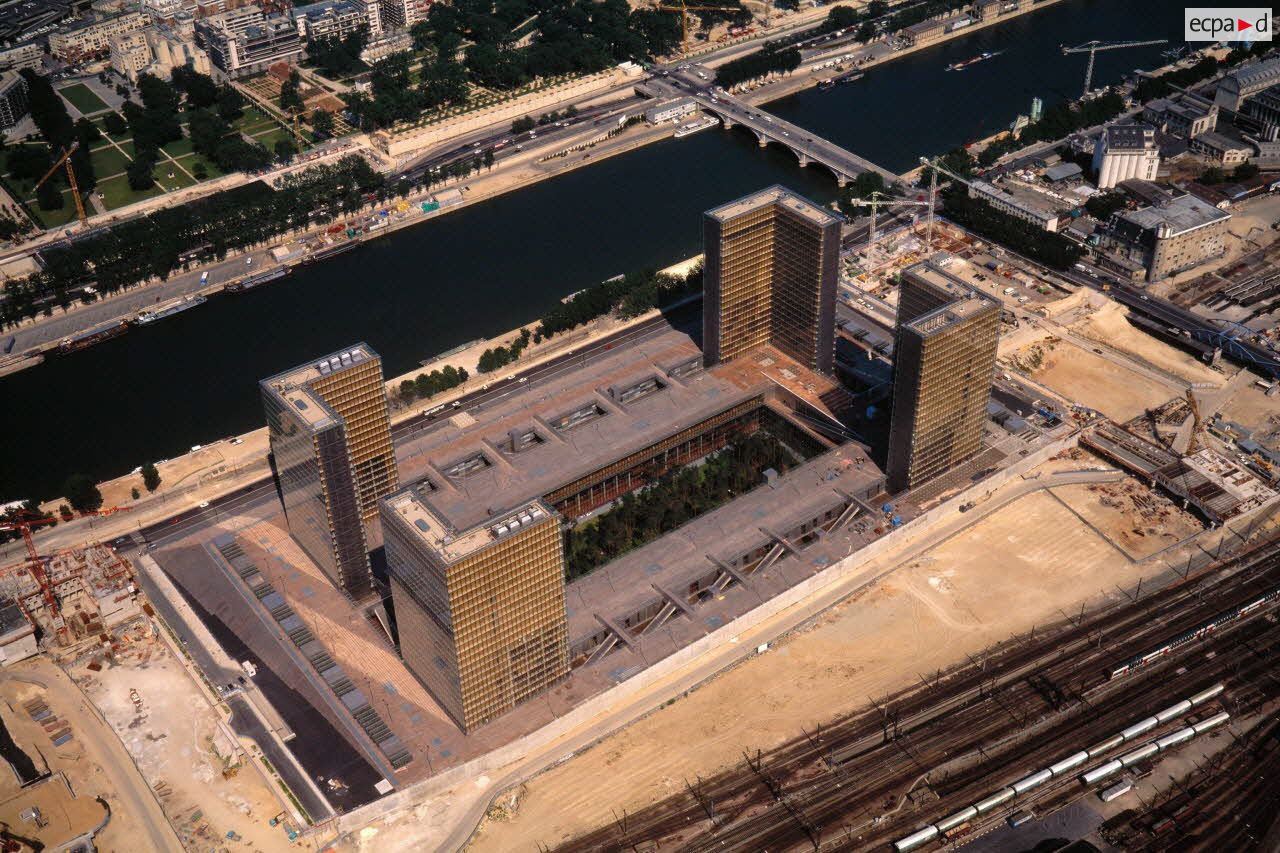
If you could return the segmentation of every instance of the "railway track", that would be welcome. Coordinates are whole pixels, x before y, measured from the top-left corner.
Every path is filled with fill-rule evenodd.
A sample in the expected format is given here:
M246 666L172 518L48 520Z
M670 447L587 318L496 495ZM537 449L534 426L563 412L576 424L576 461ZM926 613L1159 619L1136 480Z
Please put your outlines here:
M976 661L788 743L766 755L745 753L743 764L712 779L690 783L685 793L561 846L559 850L708 850L863 849L885 849L889 837L923 821L923 809L945 815L944 805L964 799L983 785L993 789L991 756L998 756L1002 766L1028 766L1055 751L1067 754L1093 731L1100 731L1192 683L1187 678L1166 679L1169 659L1181 660L1197 648L1229 648L1234 639L1267 636L1272 623L1253 618L1132 676L1108 682L1109 667L1145 645L1179 632L1280 580L1280 546L1268 545L1146 597L1076 621L1065 621L1031 640L1003 645ZM1195 683L1216 678L1216 668L1208 667Z

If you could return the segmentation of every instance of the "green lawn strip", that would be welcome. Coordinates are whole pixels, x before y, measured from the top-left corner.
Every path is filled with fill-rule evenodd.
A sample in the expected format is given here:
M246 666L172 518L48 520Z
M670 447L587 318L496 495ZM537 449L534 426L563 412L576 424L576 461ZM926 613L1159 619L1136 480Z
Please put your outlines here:
M82 83L77 83L58 90L59 94L82 114L89 115L108 110L108 105L86 85Z
M203 163L209 180L223 176L225 173L221 171L215 163L197 154L192 154L177 159L182 167L194 176L197 163Z
M76 218L76 211L74 201L71 196L69 189L63 189L64 204L62 208L50 211L41 210L34 200L27 202L27 208L31 213L46 229L63 226Z
M91 151L91 162L97 177L104 178L124 172L131 160L126 154L112 146Z
M195 185L198 181L192 176L186 172L182 165L171 159L167 159L157 164L154 171L158 181L162 182L166 190L170 192Z
M176 158L192 153L193 149L192 142L189 137L184 137L180 140L174 141L162 147L163 152L171 157Z
M97 191L103 194L103 203L109 211L145 199L160 195L164 192L158 185L144 191L135 191L129 185L127 176L122 175L98 182Z

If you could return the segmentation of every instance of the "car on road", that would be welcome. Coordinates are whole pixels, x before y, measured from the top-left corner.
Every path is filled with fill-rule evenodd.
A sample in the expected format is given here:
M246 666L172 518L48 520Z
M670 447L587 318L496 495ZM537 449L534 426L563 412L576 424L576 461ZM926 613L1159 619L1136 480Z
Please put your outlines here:
M210 501L203 501L198 504L198 508L202 509L206 509L210 507Z
M528 377L522 377L518 380L519 384L527 383L528 381Z
M251 266L253 262L253 257L248 257L250 258L246 258L246 266Z
M238 445L243 443L243 438L234 438L230 440L230 445Z
M782 133L783 136L789 138L789 132L788 132L784 130Z

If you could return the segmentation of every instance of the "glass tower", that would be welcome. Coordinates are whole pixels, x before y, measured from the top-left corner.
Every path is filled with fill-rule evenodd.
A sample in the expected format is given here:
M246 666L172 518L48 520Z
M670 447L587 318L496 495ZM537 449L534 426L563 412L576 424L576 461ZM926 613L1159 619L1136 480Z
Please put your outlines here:
M707 366L732 359L760 345L771 344L810 369L830 374L834 353L834 317L840 245L840 218L777 185L704 213L704 266L703 345Z
M372 583L365 527L377 518L377 501L397 489L398 481L380 358L363 342L316 361L259 382L283 505L290 534L337 586L358 599L371 591Z
M382 525L402 660L464 731L469 731L565 678L569 671L563 545L558 515L538 499L463 531L456 530L427 503L432 487L425 479L382 501Z
M1000 306L930 261L910 267L902 273L895 344L893 399L887 472L888 486L893 493L913 488L975 455L979 451L997 353L1000 317Z

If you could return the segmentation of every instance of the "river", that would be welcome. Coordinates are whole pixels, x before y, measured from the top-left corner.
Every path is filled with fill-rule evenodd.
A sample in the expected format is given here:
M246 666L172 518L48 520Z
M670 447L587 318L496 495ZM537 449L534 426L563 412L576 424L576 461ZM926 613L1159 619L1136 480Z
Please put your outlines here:
M761 149L747 132L708 131L697 136L654 144L407 229L248 293L215 297L208 304L91 348L0 379L6 438L0 446L0 501L57 496L67 475L86 472L99 480L121 475L138 465L262 425L257 379L362 339L380 353L388 377L410 370L421 360L470 340L502 332L533 319L566 294L628 270L665 266L700 251L700 212L771 183L782 183L823 204L834 199L837 187L823 168L799 169L793 155L775 146ZM823 92L811 89L768 106L769 110L899 173L913 167L920 155L942 152L1005 127L1038 94L1047 106L1079 93L1087 56L1063 56L1058 46L1096 39L1181 38L1181 11L1160 0L1068 0L1052 7L886 63L856 82ZM1162 65L1159 46L1098 53L1094 85L1113 83L1132 69ZM946 72L946 65L987 49L1004 53L960 72Z

